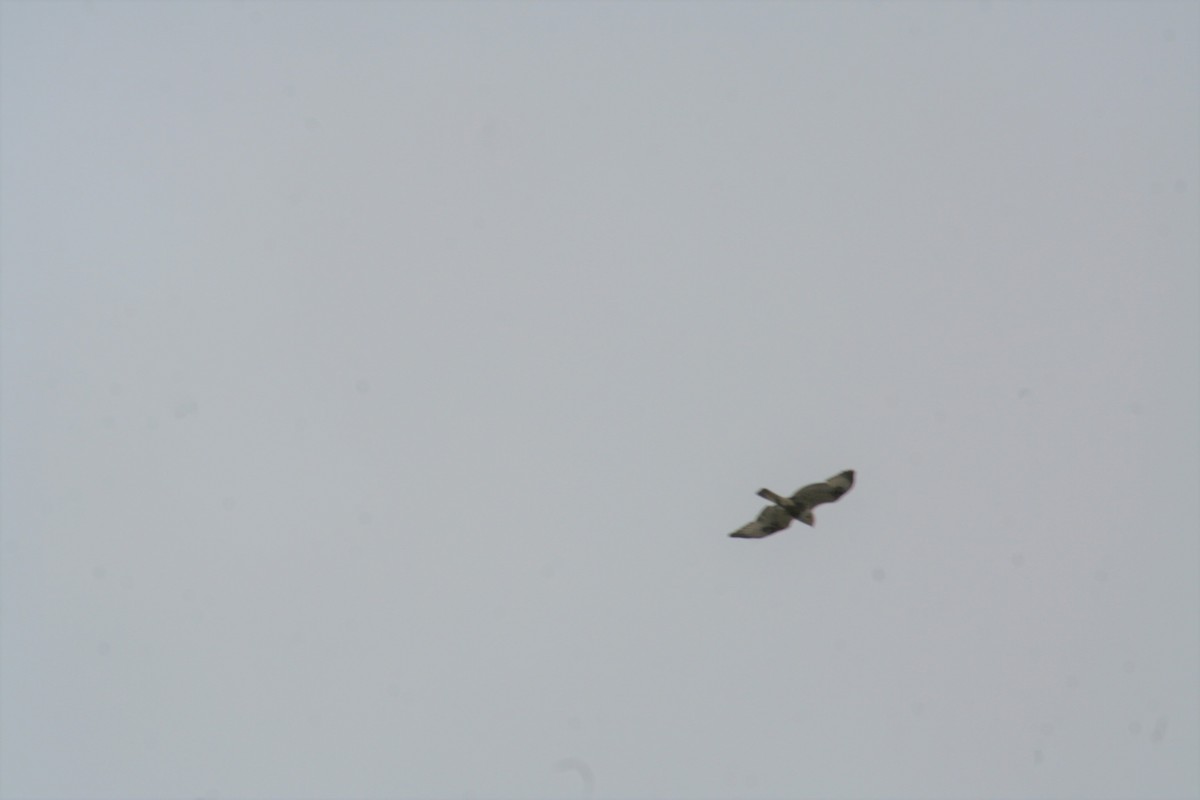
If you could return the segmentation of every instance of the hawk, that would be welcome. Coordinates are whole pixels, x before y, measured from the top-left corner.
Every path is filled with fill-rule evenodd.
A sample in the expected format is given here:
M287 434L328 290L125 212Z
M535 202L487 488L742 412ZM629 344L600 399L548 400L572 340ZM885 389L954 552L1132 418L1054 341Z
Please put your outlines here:
M762 489L756 494L774 503L761 511L756 520L731 533L730 537L756 539L768 536L788 527L794 518L810 526L816 526L812 511L816 506L837 500L853 486L855 474L853 470L846 470L820 483L809 484L796 491L790 498L781 496L768 489Z

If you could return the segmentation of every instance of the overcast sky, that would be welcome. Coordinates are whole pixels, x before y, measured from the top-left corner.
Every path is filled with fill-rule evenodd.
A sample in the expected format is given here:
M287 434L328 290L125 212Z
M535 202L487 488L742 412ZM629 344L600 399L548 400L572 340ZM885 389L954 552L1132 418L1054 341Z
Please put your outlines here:
M1200 14L1196 3L141 3L5 2L0 13L1 406L0 795L8 798L1182 798L1200 793ZM758 488L786 491L853 467L856 487L806 525L754 542L726 536L761 510Z

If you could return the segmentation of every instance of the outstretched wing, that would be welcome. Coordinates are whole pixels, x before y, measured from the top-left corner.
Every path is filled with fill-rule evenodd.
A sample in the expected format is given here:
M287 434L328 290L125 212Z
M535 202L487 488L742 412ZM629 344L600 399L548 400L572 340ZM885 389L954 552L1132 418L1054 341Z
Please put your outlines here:
M834 501L850 490L854 481L854 470L847 470L830 478L825 482L811 484L803 487L792 495L792 500L799 505L811 509L818 505Z
M755 520L730 534L731 537L740 538L763 538L786 528L790 525L792 518L790 514L782 508L776 505L772 505L763 509Z

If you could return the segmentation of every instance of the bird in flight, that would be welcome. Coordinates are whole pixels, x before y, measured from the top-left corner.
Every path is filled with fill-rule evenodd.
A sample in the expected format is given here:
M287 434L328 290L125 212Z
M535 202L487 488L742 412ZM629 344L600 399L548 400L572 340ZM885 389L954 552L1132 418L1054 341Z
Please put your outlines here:
M816 525L812 510L819 505L835 501L852 488L855 474L853 470L846 470L823 482L806 485L788 497L781 496L768 489L762 489L756 494L774 503L762 510L756 519L730 534L731 537L754 539L766 537L788 527L794 518L810 526Z

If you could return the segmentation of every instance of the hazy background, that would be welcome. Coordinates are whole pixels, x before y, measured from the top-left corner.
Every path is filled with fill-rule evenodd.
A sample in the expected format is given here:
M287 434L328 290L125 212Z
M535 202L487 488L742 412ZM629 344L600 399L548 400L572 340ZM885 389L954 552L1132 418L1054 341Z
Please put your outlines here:
M3 479L0 644L0 794L7 798L257 798L1190 797L1200 791L1200 145L1200 7L1192 3L4 3L0 20ZM803 525L759 542L726 538L761 509L760 486L786 492L852 467L856 489Z

